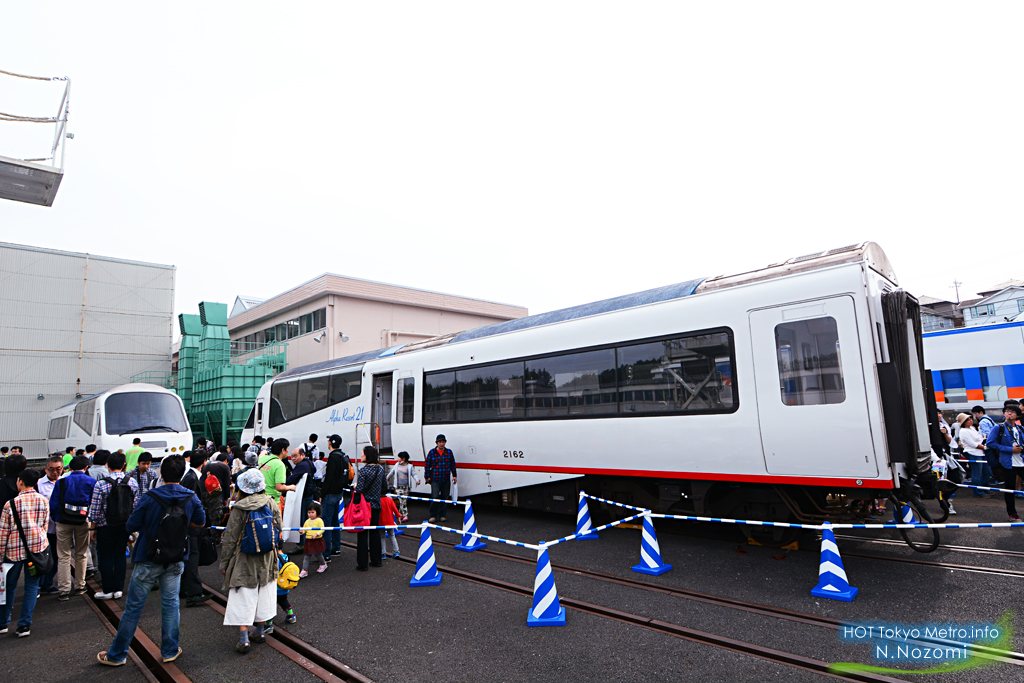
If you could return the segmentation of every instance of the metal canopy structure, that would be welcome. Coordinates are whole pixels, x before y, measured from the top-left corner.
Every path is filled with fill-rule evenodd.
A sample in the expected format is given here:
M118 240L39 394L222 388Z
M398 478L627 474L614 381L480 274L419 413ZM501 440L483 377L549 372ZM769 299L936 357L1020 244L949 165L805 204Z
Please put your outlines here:
M0 156L0 198L51 207L63 176L63 169L26 161Z
M0 198L44 206L52 206L63 176L63 166L66 139L73 138L73 134L66 132L70 106L70 79L63 77L48 78L31 76L0 70L1 75L31 80L65 82L64 92L55 117L34 117L8 113L0 111L0 122L55 124L55 128L49 156L41 158L17 159L0 156Z

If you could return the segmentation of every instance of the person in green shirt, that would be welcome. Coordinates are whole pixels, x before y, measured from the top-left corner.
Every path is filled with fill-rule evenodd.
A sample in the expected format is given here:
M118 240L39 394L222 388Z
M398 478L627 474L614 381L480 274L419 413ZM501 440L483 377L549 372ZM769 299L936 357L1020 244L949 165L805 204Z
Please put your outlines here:
M287 470L282 460L287 457L290 444L287 439L274 439L270 454L262 455L258 460L259 470L263 473L266 484L265 493L273 498L276 504L281 508L282 502L282 493L296 490L296 485L286 485Z
M131 471L137 466L139 457L144 450L141 445L141 439L137 437L133 439L133 445L125 451L125 454L127 461L126 471Z
M73 459L75 450L73 446L66 447L65 455L63 457L63 461L65 470L68 470L71 460Z

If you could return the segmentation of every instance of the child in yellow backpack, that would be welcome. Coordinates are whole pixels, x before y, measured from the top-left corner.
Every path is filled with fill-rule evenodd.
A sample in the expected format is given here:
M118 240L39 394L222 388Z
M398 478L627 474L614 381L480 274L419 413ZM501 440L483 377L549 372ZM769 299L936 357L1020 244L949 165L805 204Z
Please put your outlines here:
M297 586L299 579L299 571L297 565L291 562L288 556L281 551L278 556L279 576L277 582L277 603L285 613L285 624L294 624L297 619L288 597L290 590ZM274 632L273 618L264 623L264 635L268 635Z

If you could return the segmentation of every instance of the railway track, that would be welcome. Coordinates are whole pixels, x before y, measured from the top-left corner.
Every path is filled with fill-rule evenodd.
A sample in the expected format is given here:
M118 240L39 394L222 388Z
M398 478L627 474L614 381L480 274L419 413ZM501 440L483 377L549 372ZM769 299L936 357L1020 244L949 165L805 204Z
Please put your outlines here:
M897 683L902 680L869 672L835 672L830 670L830 663L682 626L566 597L560 595L559 600L563 606L587 613L644 628L683 639L708 645L844 680L852 681ZM529 598L533 597L533 587L528 587L438 564L438 570L448 575ZM534 564L531 560L501 553L491 553L496 555ZM400 556L397 561L415 566L417 560ZM344 547L355 548L354 543L341 542ZM435 544L454 545L434 540ZM409 538L417 538L410 534Z
M851 624L839 620L731 598L670 586L652 584L644 581L552 562L553 570L638 589L780 619L837 630ZM1024 653L1007 652L979 645L949 641L923 639L915 643L934 645L963 645L979 656L995 661L1024 667ZM535 560L484 548L473 552L533 566ZM434 544L454 548L454 543L432 538ZM417 536L408 534L412 539Z
M938 545L937 550L1001 556L1020 558L1024 558L1024 551L1007 550L991 548L950 545ZM869 544L906 547L905 542L892 539L869 538L860 536L836 534L837 540L847 540Z
M267 636L267 645L310 673L328 683L373 683L373 681L278 626L273 633ZM128 654L129 659L135 663L146 679L152 683L192 683L176 664L163 662L159 645L151 640L141 629L137 629ZM104 623L111 635L115 635L123 611L114 600L98 600L92 596L100 587L93 582L88 583L87 601ZM227 600L223 594L204 584L204 589L214 597L205 604L223 616Z

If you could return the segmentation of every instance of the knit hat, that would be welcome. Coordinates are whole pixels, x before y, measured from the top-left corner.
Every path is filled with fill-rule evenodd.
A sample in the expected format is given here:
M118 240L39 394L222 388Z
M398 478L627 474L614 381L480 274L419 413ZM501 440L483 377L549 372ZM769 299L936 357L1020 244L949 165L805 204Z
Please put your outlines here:
M965 421L972 418L972 416L965 413L959 413L956 418L957 423L962 427Z
M242 491L247 494L255 494L266 490L266 483L263 473L257 469L249 469L238 475L236 482L236 486Z

